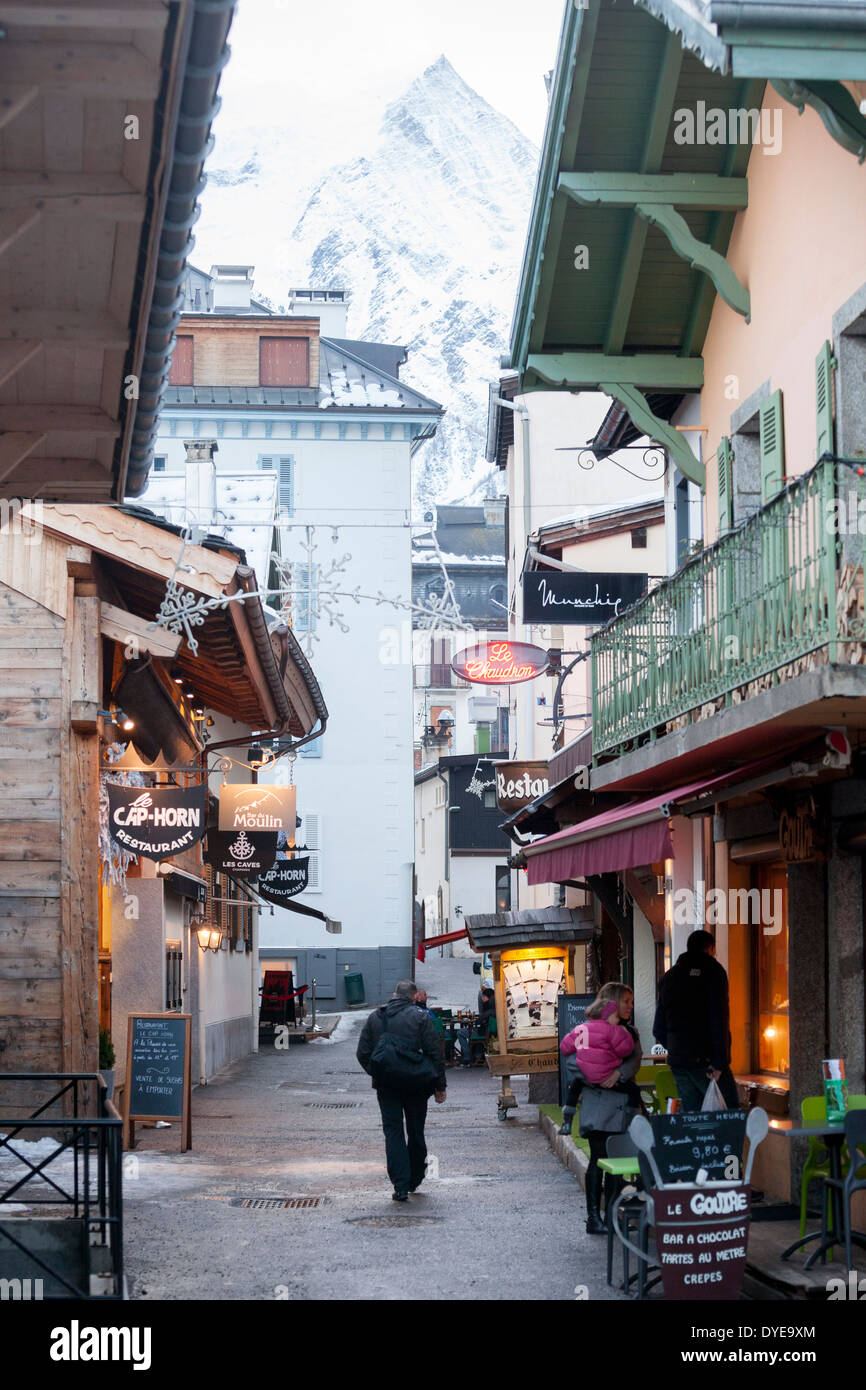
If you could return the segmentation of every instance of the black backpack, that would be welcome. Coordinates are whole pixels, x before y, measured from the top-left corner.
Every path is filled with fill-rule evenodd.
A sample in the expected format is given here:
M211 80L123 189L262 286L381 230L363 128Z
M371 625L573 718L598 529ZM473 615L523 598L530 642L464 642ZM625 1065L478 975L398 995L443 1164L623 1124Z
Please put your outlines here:
M383 1032L373 1049L370 1059L370 1072L375 1086L400 1092L418 1093L431 1090L437 1079L438 1069L417 1043L389 1031L387 1014L383 1008L381 1012Z

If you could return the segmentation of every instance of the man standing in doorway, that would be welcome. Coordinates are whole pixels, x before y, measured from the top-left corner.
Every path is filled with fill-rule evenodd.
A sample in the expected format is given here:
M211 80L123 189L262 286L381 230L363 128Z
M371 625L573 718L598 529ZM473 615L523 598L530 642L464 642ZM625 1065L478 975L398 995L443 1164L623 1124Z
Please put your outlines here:
M710 1079L717 1081L728 1109L740 1108L736 1087L730 1067L729 998L727 973L715 959L715 940L709 932L699 929L689 936L686 950L661 980L653 1030L655 1037L665 1046L684 1111L700 1111Z
M394 1187L393 1199L402 1202L419 1187L425 1176L427 1152L424 1131L429 1097L432 1091L438 1104L447 1098L442 1042L427 1011L415 1006L416 987L413 981L405 980L398 984L390 1001L372 1013L363 1028L356 1054L358 1062L373 1079L382 1118L388 1175ZM377 1078L371 1060L377 1044L385 1031L422 1052L430 1065L428 1069L435 1078L428 1087L418 1090L383 1085Z

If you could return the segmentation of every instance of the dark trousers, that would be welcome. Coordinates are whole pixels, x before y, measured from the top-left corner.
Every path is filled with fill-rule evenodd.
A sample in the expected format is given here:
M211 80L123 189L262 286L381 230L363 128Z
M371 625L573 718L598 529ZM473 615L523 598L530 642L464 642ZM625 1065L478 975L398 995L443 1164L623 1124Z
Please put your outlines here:
M427 1095L410 1095L378 1088L377 1094L386 1146L386 1159L388 1175L396 1190L405 1192L424 1178L427 1153L424 1132L428 1101Z
M710 1081L706 1066L691 1067L687 1068L671 1066L672 1071L684 1112L696 1112L702 1109L703 1099ZM740 1109L740 1104L735 1083L730 1067L726 1067L721 1073L718 1084L728 1109Z

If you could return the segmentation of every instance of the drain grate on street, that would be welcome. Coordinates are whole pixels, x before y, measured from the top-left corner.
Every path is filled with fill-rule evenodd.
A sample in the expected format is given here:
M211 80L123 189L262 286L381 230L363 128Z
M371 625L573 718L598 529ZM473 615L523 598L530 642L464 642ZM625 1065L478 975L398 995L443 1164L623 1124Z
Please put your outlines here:
M310 1108L339 1110L361 1108L361 1102L354 1102L346 1101L344 1102L309 1102L305 1103L305 1108Z
M284 1209L312 1209L324 1205L327 1199L319 1195L315 1196L309 1196L285 1197L264 1196L237 1198L232 1200L231 1206L257 1210Z
M392 1215L378 1215L349 1218L347 1224L356 1224L368 1227L380 1227L384 1228L417 1226L440 1222L442 1218L433 1216L396 1213Z

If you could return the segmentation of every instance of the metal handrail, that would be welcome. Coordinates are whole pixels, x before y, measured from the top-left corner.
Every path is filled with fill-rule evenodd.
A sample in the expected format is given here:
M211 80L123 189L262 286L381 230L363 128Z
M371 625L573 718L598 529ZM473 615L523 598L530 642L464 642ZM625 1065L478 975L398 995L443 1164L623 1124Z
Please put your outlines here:
M54 1190L44 1197L23 1192L27 1207L71 1207L74 1217L82 1221L84 1261L82 1288L53 1264L27 1245L27 1216L3 1224L3 1237L74 1297L90 1299L94 1249L90 1237L96 1232L109 1254L112 1291L102 1297L119 1300L123 1295L122 1228L122 1120L114 1104L107 1099L105 1083L99 1073L2 1073L3 1083L51 1081L58 1087L33 1113L5 1122L12 1130L0 1138L0 1150L5 1149L28 1171L0 1188L0 1214L34 1179ZM12 1141L26 1130L58 1131L55 1152L36 1163L13 1147ZM46 1169L72 1150L73 1180L71 1192L57 1182ZM86 1083L94 1088L88 1100L102 1113L95 1115L81 1115L81 1086ZM45 1111L71 1095L72 1115L46 1116Z
M837 660L840 642L864 640L863 614L851 618L836 606L841 568L850 565L862 585L864 537L854 528L855 540L844 540L839 528L837 462L827 457L785 486L776 497L591 637L593 689L593 752L612 753L651 735L668 722L715 700L730 704L733 690L755 680L776 675L784 665L826 646L830 663ZM863 479L846 467L843 482L859 503L865 496Z

